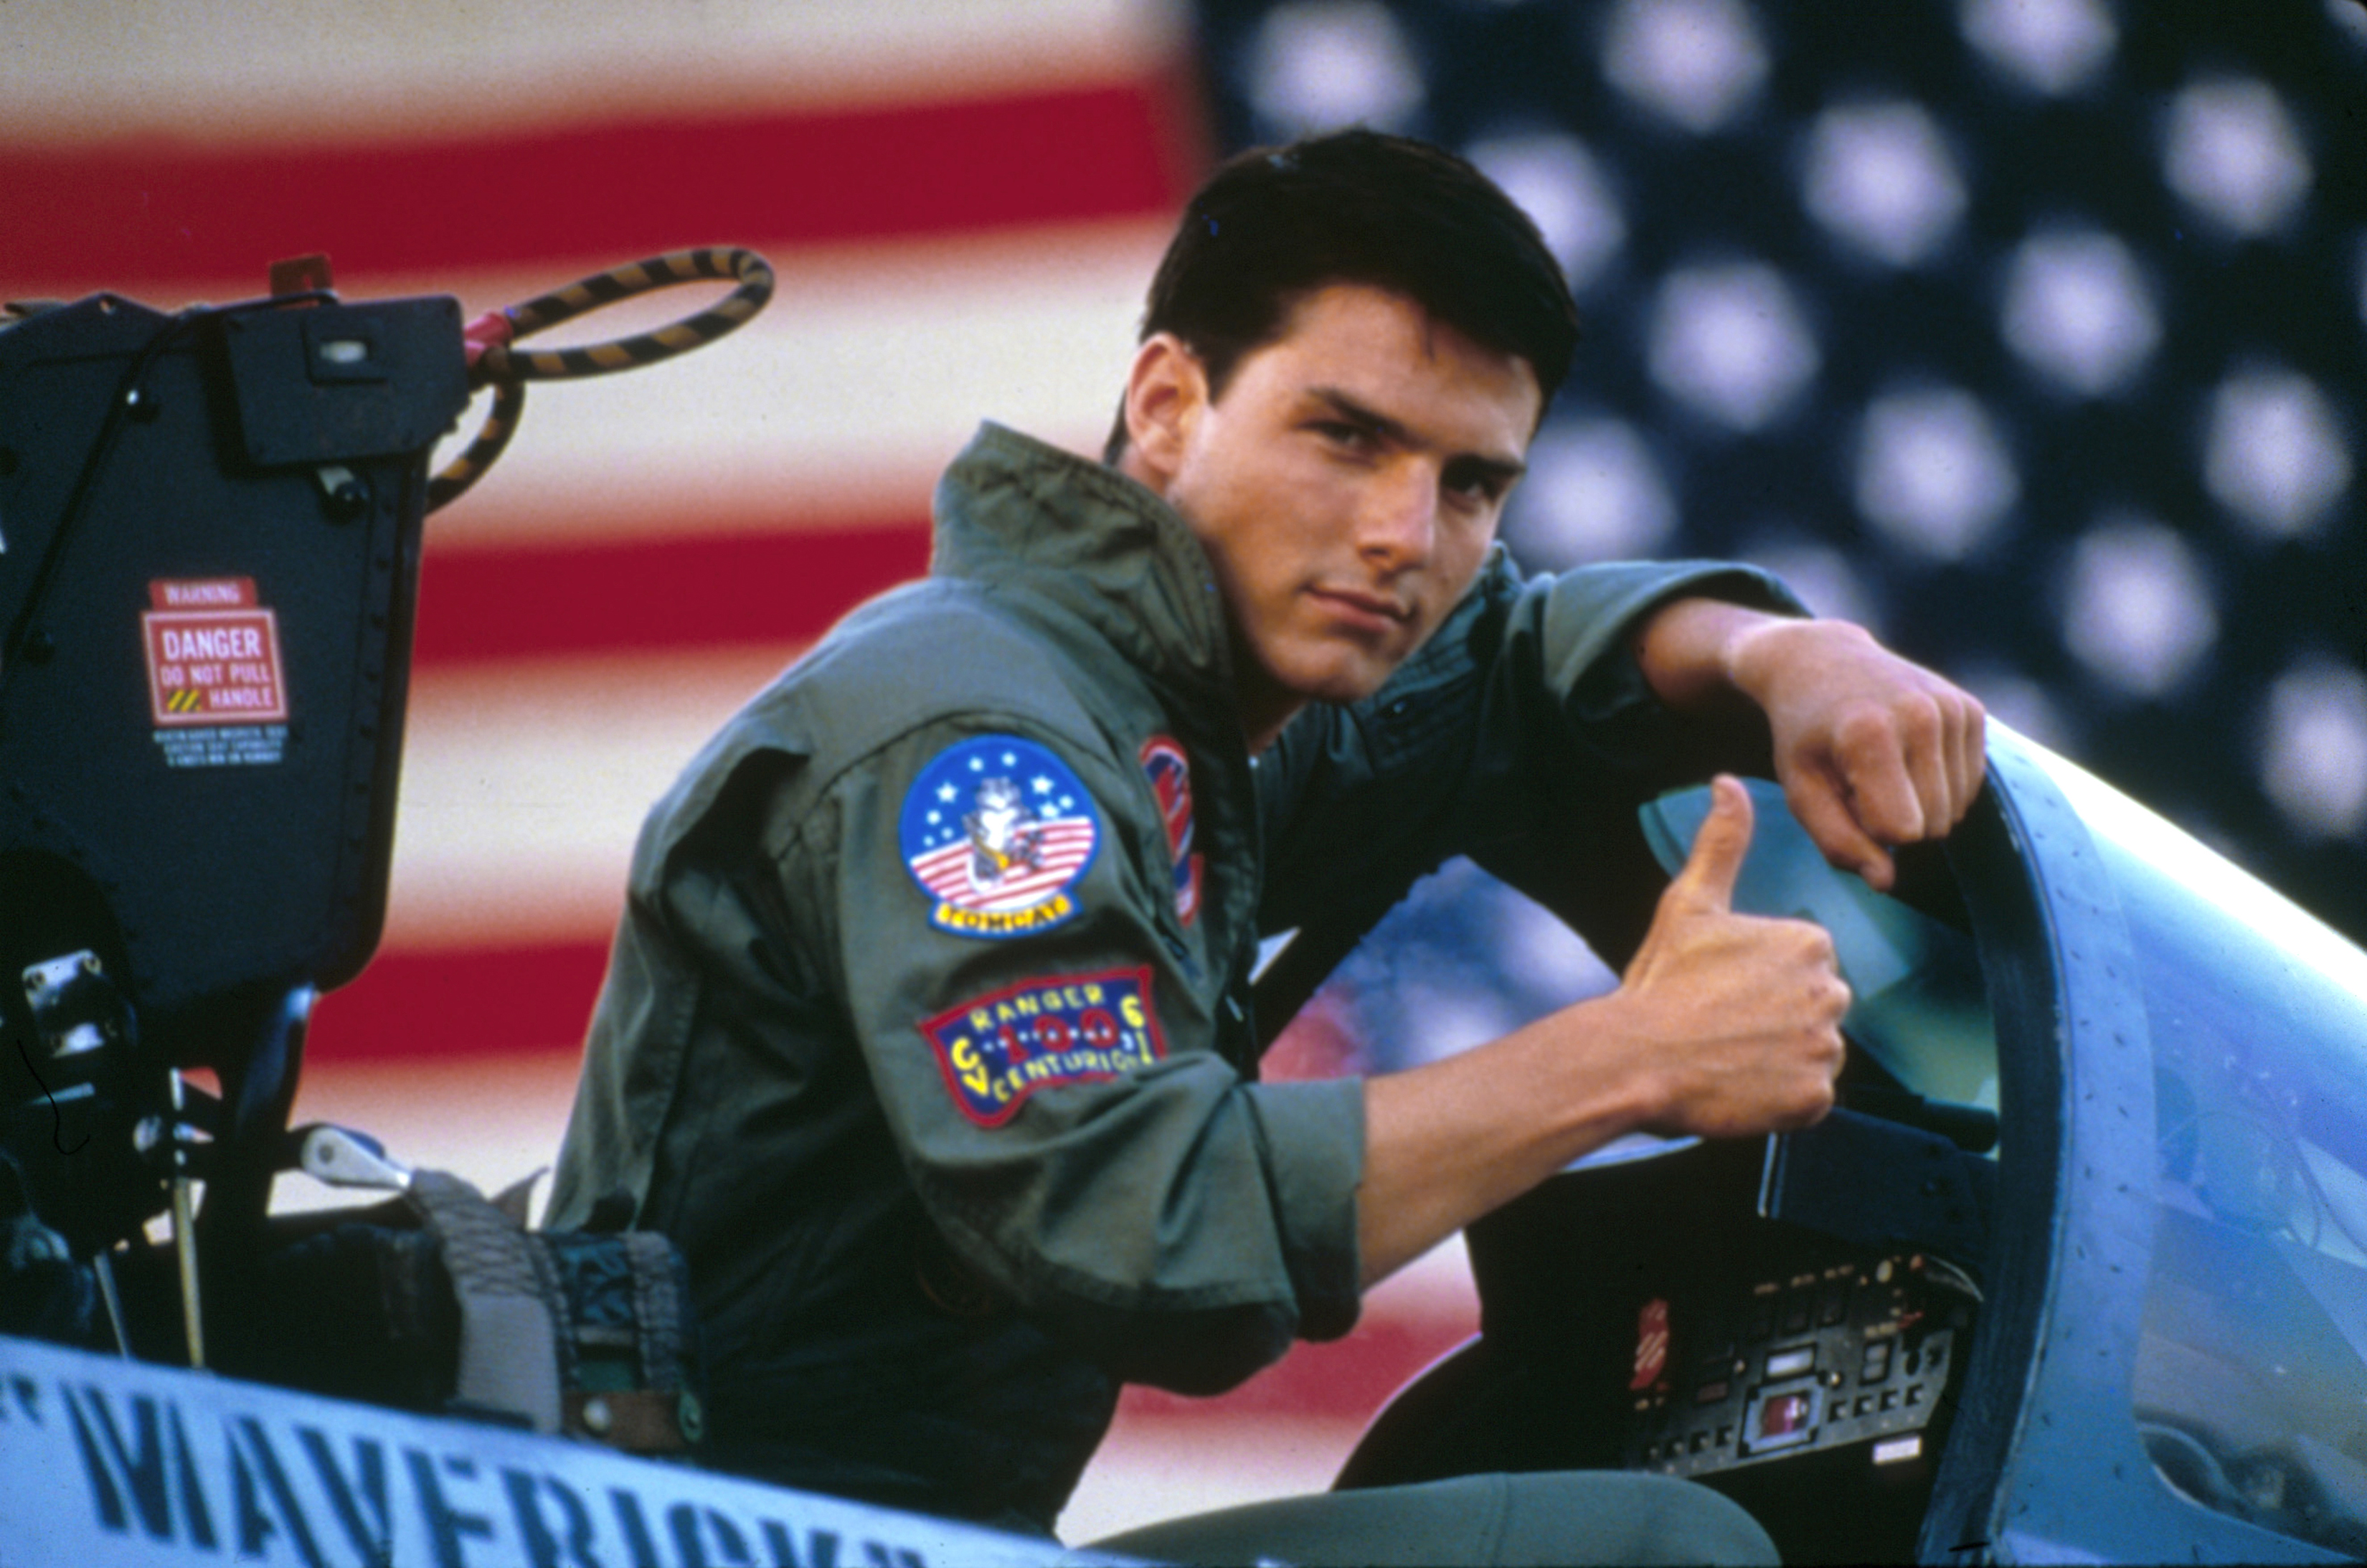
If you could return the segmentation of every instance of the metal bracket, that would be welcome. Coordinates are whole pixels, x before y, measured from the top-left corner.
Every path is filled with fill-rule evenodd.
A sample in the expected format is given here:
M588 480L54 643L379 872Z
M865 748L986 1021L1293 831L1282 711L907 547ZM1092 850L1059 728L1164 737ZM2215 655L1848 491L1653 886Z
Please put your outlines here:
M1935 1133L1837 1108L1816 1128L1770 1138L1758 1206L1761 1217L1795 1223L1846 1240L1875 1247L1908 1246L1938 1255L1976 1270L1984 1263L1995 1182L1995 1166Z

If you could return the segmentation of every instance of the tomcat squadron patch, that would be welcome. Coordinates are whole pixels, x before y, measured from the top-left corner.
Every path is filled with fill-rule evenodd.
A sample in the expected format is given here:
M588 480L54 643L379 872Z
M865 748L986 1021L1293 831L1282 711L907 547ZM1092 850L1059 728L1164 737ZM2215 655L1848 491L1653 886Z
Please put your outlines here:
M1008 939L1046 930L1070 920L1079 910L1071 891L1091 866L1103 834L1098 809L1072 770L1046 746L1014 735L987 735L959 742L942 750L921 771L904 798L899 823L900 850L913 879L932 900L931 923L944 931L987 939Z

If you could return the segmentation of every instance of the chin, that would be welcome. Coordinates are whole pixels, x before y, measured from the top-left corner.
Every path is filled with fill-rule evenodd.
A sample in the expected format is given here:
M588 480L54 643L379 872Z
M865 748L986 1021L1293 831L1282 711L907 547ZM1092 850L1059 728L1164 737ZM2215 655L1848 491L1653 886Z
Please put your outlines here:
M1375 694L1399 668L1415 645L1382 652L1361 644L1346 644L1336 642L1307 642L1282 651L1299 656L1263 660L1269 680L1302 700L1351 705Z
M1393 664L1383 669L1332 673L1312 676L1303 682L1294 683L1293 688L1308 699L1339 705L1353 704L1370 697L1381 687L1397 666Z

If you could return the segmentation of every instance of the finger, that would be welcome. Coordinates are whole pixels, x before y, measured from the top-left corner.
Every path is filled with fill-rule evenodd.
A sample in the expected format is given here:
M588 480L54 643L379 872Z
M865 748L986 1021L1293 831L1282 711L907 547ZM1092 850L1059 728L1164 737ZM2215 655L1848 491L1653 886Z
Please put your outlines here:
M1670 893L1694 909L1723 913L1730 911L1734 887L1752 837L1755 818L1748 790L1733 776L1718 775L1713 781L1711 809L1693 842L1688 860L1671 885Z
M1937 743L1944 787L1947 791L1946 812L1931 819L1932 826L1941 834L1951 830L1969 806L1970 797L1966 790L1967 743L1965 710L1942 699L1940 708Z
M1835 781L1821 775L1794 781L1787 788L1787 801L1796 820L1829 862L1843 869L1854 871L1877 891L1887 891L1893 881L1894 867L1887 850L1866 833Z
M1968 694L1962 696L1963 706L1954 733L1958 736L1956 750L1957 805L1959 821L1979 793L1986 773L1986 713L1981 702Z
M1908 740L1893 713L1863 710L1844 722L1834 743L1832 756L1852 816L1862 832L1886 846L1913 841L1924 836L1924 802L1908 766Z
M1948 739L1953 728L1946 710L1935 699L1928 709L1919 708L1911 719L1901 716L1902 740L1907 748L1906 765L1918 802L1920 821L1914 838L1942 836L1954 824L1961 808L1956 794L1956 776L1947 757Z

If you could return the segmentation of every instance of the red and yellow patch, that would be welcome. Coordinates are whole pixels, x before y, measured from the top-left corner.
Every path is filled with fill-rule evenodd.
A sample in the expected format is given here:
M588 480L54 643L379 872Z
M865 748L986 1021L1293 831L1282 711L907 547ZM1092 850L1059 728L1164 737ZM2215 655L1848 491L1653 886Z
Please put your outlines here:
M1063 1085L1105 1081L1149 1065L1166 1055L1162 1034L1150 1004L1152 971L1146 966L1087 975L1030 979L962 1004L917 1026L934 1051L957 1106L974 1124L1002 1126L1036 1091Z

